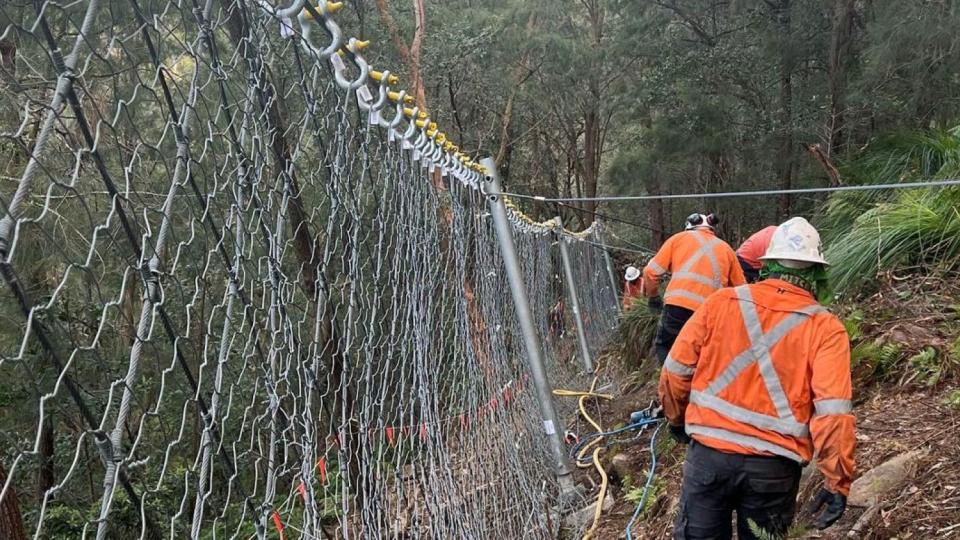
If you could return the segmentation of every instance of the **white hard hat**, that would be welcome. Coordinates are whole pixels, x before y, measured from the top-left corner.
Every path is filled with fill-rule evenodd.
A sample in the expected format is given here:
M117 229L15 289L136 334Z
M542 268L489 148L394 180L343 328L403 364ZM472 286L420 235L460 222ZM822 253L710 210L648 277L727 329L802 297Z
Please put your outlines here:
M627 266L625 273L625 279L628 281L633 281L640 277L641 273L639 269L633 266Z
M805 268L817 263L828 265L822 254L820 236L817 230L805 219L801 217L794 217L778 226L771 239L766 252L760 259L765 260L775 260L784 266L790 268Z

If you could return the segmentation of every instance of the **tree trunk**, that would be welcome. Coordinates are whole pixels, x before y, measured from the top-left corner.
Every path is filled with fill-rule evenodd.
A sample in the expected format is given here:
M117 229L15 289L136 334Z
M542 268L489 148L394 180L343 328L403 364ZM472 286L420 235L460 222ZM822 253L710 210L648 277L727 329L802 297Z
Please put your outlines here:
M828 67L828 75L831 97L831 111L829 119L827 153L828 158L840 153L844 142L844 111L846 103L847 73L852 46L856 15L856 0L835 0L833 10L833 20Z
M517 96L524 84L535 71L529 67L530 57L530 49L526 48L523 52L514 72L513 79L514 83L508 96L501 119L500 144L495 160L501 176L506 182L509 177L510 161L514 147L513 135L514 129L514 107ZM537 12L533 10L527 19L526 34L528 41L536 27Z
M24 528L15 487L11 485L2 501L0 501L0 538L7 540L26 540ZM6 485L7 480L7 474L3 465L2 461L0 461L0 486Z
M601 124L600 103L601 99L600 82L601 72L594 61L588 77L589 101L586 105L584 116L584 161L582 169L583 179L583 196L588 198L597 196L598 179L600 169L601 139ZM593 58L599 58L602 42L604 19L604 8L599 0L591 0L587 5L591 36L591 50ZM596 201L585 201L582 206L588 214L582 217L585 226L589 226L593 221L597 205Z
M779 97L780 101L779 120L779 128L780 132L776 163L776 169L781 189L787 190L792 188L794 144L793 135L793 99L792 76L794 68L790 50L791 44L791 0L780 0L773 13L774 18L780 43L779 80ZM792 202L791 195L785 193L780 196L778 208L781 218L787 218L791 212Z
M599 120L598 116L599 102L592 102L589 107L584 117L584 163L582 168L583 180L583 197L596 197L599 171ZM597 201L584 201L583 207L586 212L582 219L586 227L593 222L594 217L592 213L596 211Z
M18 86L16 75L16 59L17 47L16 42L12 39L4 38L0 40L0 84L8 84L13 85L15 90Z
M668 236L668 230L666 224L666 218L664 208L664 199L650 199L647 204L648 212L648 223L651 229L651 239L653 249L658 249L666 240ZM661 184L658 171L654 171L645 178L647 192L652 195L659 195L662 193Z
M510 158L512 154L513 144L513 113L514 103L518 89L515 84L508 97L501 118L500 143L499 147L495 160L498 171L505 182L509 180Z
M55 433L54 418L52 414L48 414L44 420L43 426L40 438L39 456L40 460L38 472L37 499L41 504L47 491L54 486L56 482L55 467Z
M416 106L421 110L427 110L421 63L421 55L422 47L425 36L425 17L423 0L412 0L415 20L415 29L413 39L408 47L395 21L390 13L388 0L376 0L376 6L380 20L387 30L391 39L408 71L410 93L415 99Z

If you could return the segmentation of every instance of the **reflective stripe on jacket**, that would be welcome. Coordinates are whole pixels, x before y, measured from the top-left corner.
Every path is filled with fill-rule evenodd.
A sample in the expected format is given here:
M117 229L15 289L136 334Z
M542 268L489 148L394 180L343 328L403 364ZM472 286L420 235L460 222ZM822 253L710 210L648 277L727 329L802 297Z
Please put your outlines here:
M743 272L732 248L708 229L697 229L675 234L666 241L655 256L643 270L644 291L647 296L657 296L660 277L666 273L671 273L671 278L663 298L664 303L686 308L695 311L709 295L722 287L741 285L745 283Z
M781 280L771 279L752 285L721 290L709 297L682 329L661 371L659 393L666 417L673 425L686 424L686 432L702 444L721 451L744 454L779 455L804 463L811 460L816 450L817 462L830 490L847 494L853 477L855 437L851 401L850 349L847 334L840 320L815 302L810 292Z

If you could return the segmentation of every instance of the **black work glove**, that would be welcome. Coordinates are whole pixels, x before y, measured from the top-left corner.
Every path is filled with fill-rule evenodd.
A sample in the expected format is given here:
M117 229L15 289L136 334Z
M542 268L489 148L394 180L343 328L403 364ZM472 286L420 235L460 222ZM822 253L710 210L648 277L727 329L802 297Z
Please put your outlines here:
M658 315L661 311L663 306L662 299L658 296L648 298L648 309L650 313L654 315Z
M684 425L676 425L670 424L668 425L671 436L674 440L680 444L689 444L691 438L686 434Z
M813 525L818 529L823 530L835 523L845 512L847 500L846 496L838 493L831 492L825 488L820 489L808 507L809 512L814 516ZM817 513L826 505L825 509L817 515Z

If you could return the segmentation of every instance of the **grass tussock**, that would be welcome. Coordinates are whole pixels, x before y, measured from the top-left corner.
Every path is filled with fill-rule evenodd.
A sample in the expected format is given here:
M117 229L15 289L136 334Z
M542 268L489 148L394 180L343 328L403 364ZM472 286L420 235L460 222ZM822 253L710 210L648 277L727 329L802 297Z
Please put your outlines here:
M622 357L630 368L639 368L650 353L658 322L658 318L648 311L646 300L637 298L634 301L630 308L624 311L618 332L617 343L621 343L622 351Z
M827 202L819 221L825 235L827 259L831 262L831 277L837 292L867 291L880 272L916 267L919 271L953 271L960 260L960 188L923 189L850 192L834 194ZM857 156L844 165L842 171L845 178L850 184L894 183L933 179L960 178L960 127L949 130L934 130L900 133L878 139L870 144Z

